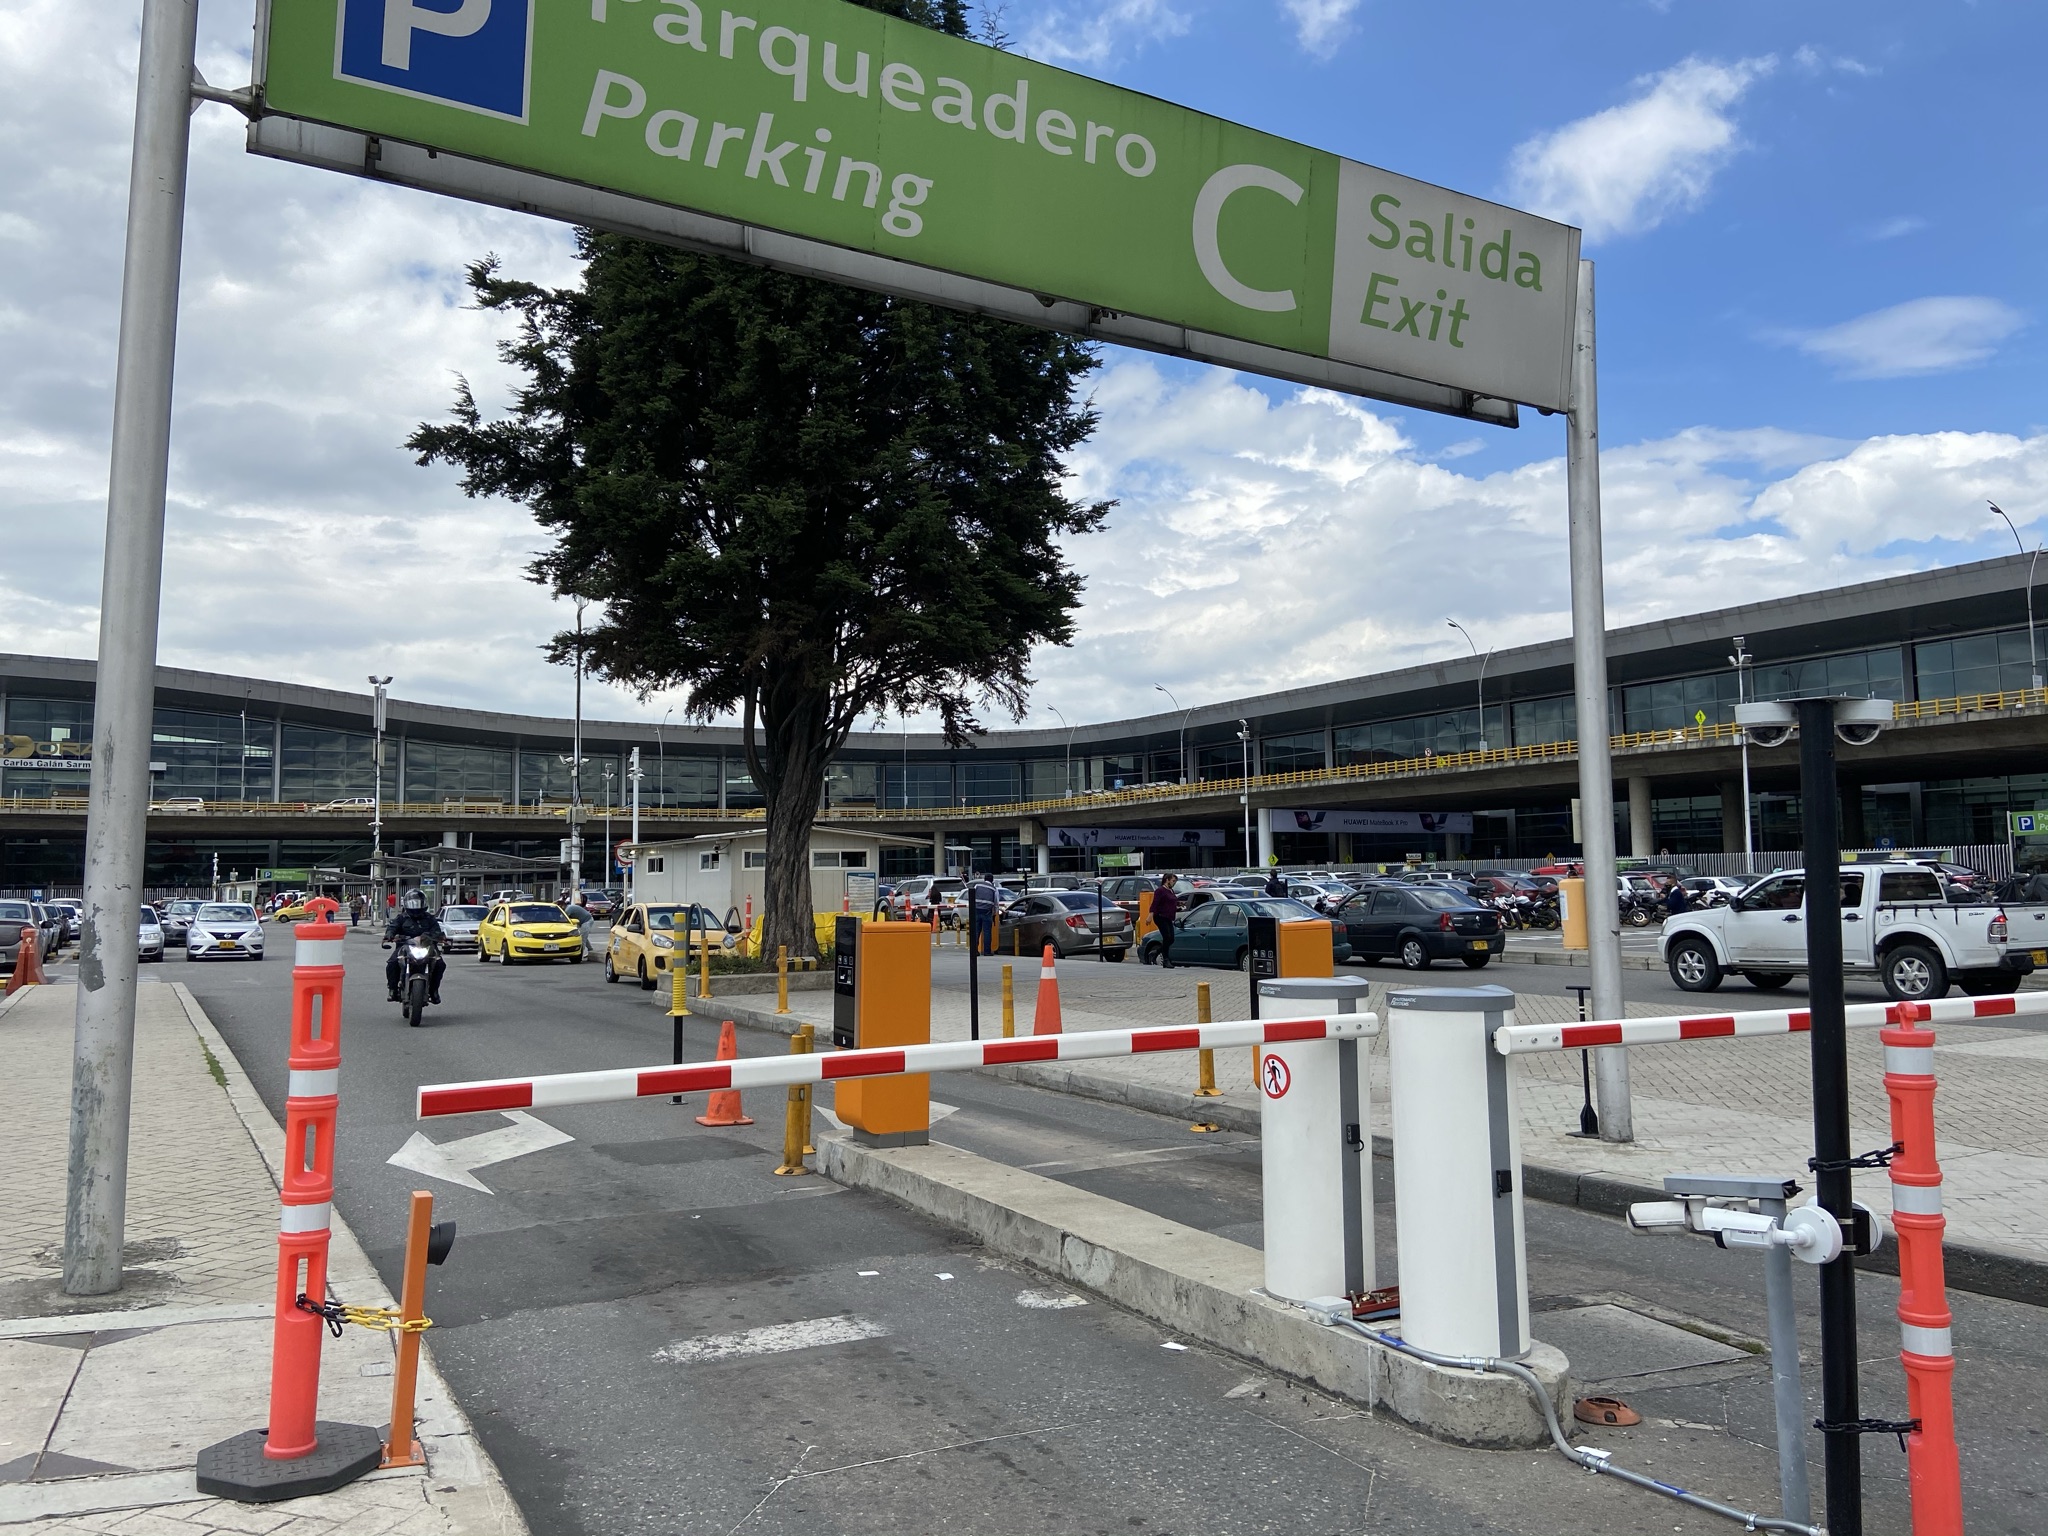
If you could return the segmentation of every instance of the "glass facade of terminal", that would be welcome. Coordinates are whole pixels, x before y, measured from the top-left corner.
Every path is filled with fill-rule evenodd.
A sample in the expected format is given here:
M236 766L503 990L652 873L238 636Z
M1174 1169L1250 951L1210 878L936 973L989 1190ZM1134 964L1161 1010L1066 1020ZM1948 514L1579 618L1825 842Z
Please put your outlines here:
M885 730L853 737L827 772L826 805L906 809L1010 805L1172 781L1234 779L1243 772L1247 748L1237 740L1187 742L1169 723L1114 753L1041 744L1007 753L904 751ZM267 703L247 710L158 708L150 746L154 797L305 805L370 796L377 787L370 732L291 718ZM1577 736L1576 708L1570 695L1513 697L1514 677L1489 678L1483 721L1475 699L1461 708L1375 717L1367 700L1339 706L1328 728L1261 734L1250 746L1253 772L1279 775L1493 748L1541 746ZM2035 669L2028 632L2020 628L1753 666L1742 688L1753 699L1821 693L1922 700L2026 689ZM483 745L402 726L387 734L382 794L389 803L560 805L571 797L570 742L529 738ZM1844 834L1852 841L1969 845L2002 840L2007 811L2048 809L2048 775L2021 774L1862 787L1859 804L1844 805ZM0 801L79 800L90 782L91 700L41 696L19 679L0 702L8 766L0 766ZM641 747L641 803L649 808L747 809L763 803L741 750L688 737ZM1621 732L1670 731L1731 722L1740 691L1734 669L1617 685L1610 693L1610 727ZM287 856L282 844L211 839L179 847L151 845L152 880L223 856L223 866L300 865L360 856L356 842L309 844ZM1571 847L1568 811L1547 807L1481 815L1470 844L1473 855L1534 856ZM1675 854L1721 848L1724 805L1716 795L1657 798L1653 841ZM580 785L587 806L622 810L631 803L627 750L614 740L586 738ZM0 887L11 888L76 865L76 837L7 836ZM1750 809L1758 847L1792 847L1800 834L1797 796L1757 792ZM889 874L928 867L929 853L910 847L885 854ZM1295 855L1335 859L1335 840L1311 837ZM989 856L1005 862L1028 855L989 841ZM546 840L529 840L537 856L551 852Z

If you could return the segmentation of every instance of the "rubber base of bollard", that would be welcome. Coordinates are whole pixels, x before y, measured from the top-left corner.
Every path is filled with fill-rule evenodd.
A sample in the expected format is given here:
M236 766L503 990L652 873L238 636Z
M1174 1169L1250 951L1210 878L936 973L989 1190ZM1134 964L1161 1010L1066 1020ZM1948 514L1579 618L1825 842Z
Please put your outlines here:
M200 1450L197 1460L197 1488L202 1493L248 1503L268 1503L329 1492L346 1485L377 1469L382 1459L383 1435L369 1426L319 1420L316 1426L317 1447L308 1455L290 1460L271 1460L262 1453L268 1430L254 1429Z

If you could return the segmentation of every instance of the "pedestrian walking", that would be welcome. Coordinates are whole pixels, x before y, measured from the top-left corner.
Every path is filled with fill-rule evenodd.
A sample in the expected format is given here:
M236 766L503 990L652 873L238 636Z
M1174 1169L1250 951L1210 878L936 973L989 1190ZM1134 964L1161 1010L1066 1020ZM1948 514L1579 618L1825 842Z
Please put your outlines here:
M1000 888L985 875L974 877L969 886L973 915L971 940L977 953L994 953L997 917L1002 895Z
M1285 898L1288 894L1288 884L1286 878L1278 869L1273 869L1269 875L1265 885L1266 896L1277 898Z
M1177 890L1177 875L1170 872L1163 876L1158 887L1153 891L1150 910L1151 918L1160 935L1160 961L1163 969L1173 969L1172 953L1175 936L1175 924L1180 905Z

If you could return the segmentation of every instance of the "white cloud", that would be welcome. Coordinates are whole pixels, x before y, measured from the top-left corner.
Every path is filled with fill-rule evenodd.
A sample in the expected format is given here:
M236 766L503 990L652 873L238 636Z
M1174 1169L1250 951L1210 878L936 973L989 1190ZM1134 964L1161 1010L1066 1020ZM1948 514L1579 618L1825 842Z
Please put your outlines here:
M1979 296L1939 296L1917 299L1879 310L1822 330L1794 333L1789 338L1803 351L1834 366L1842 377L1857 379L1900 378L1952 371L1988 361L2002 341L2026 324L2023 314L1998 300Z
M1767 57L1724 63L1692 57L1657 75L1638 80L1639 93L1631 100L1525 141L1512 152L1509 169L1511 198L1532 211L1579 225L1593 238L1639 233L1702 203L1716 174L1741 145L1731 110L1753 82L1770 72L1775 61Z
M1282 0L1282 7L1294 21L1298 43L1304 50L1319 57L1328 58L1351 32L1350 20L1361 0Z
M1019 29L1015 45L1022 54L1049 62L1099 67L1109 64L1142 43L1186 34L1189 18L1168 0L1108 0L1102 4L1073 9L1057 4L1032 15Z
M1923 217L1915 215L1902 215L1881 221L1868 229L1867 238L1873 242L1884 242L1914 234L1927 227L1928 221Z
M1053 704L1075 720L1154 712L1162 682L1186 704L1230 699L1451 656L1462 644L1442 623L1450 611L1486 646L1531 643L1570 632L1562 457L1469 476L1419 457L1396 422L1346 397L1306 389L1280 400L1225 373L1185 373L1180 383L1154 362L1125 359L1106 369L1095 392L1103 427L1074 462L1076 490L1120 499L1108 530L1073 549L1090 580L1074 648L1040 653L1033 721L1050 724ZM1653 442L1608 447L1602 458L1609 617L1617 626L1827 587L1999 552L1981 517L1986 496L2009 506L2048 504L2048 436L1945 433L1844 442L1772 430L1690 430ZM1524 434L1556 431L1532 417Z

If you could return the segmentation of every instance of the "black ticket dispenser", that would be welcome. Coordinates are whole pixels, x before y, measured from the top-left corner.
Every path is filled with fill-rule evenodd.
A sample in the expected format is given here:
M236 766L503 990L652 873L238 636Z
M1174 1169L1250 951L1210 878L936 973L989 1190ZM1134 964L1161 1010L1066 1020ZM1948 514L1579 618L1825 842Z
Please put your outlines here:
M861 922L857 917L843 915L836 918L834 930L833 981L833 1044L840 1049L854 1049L857 1043L858 997L858 974Z

